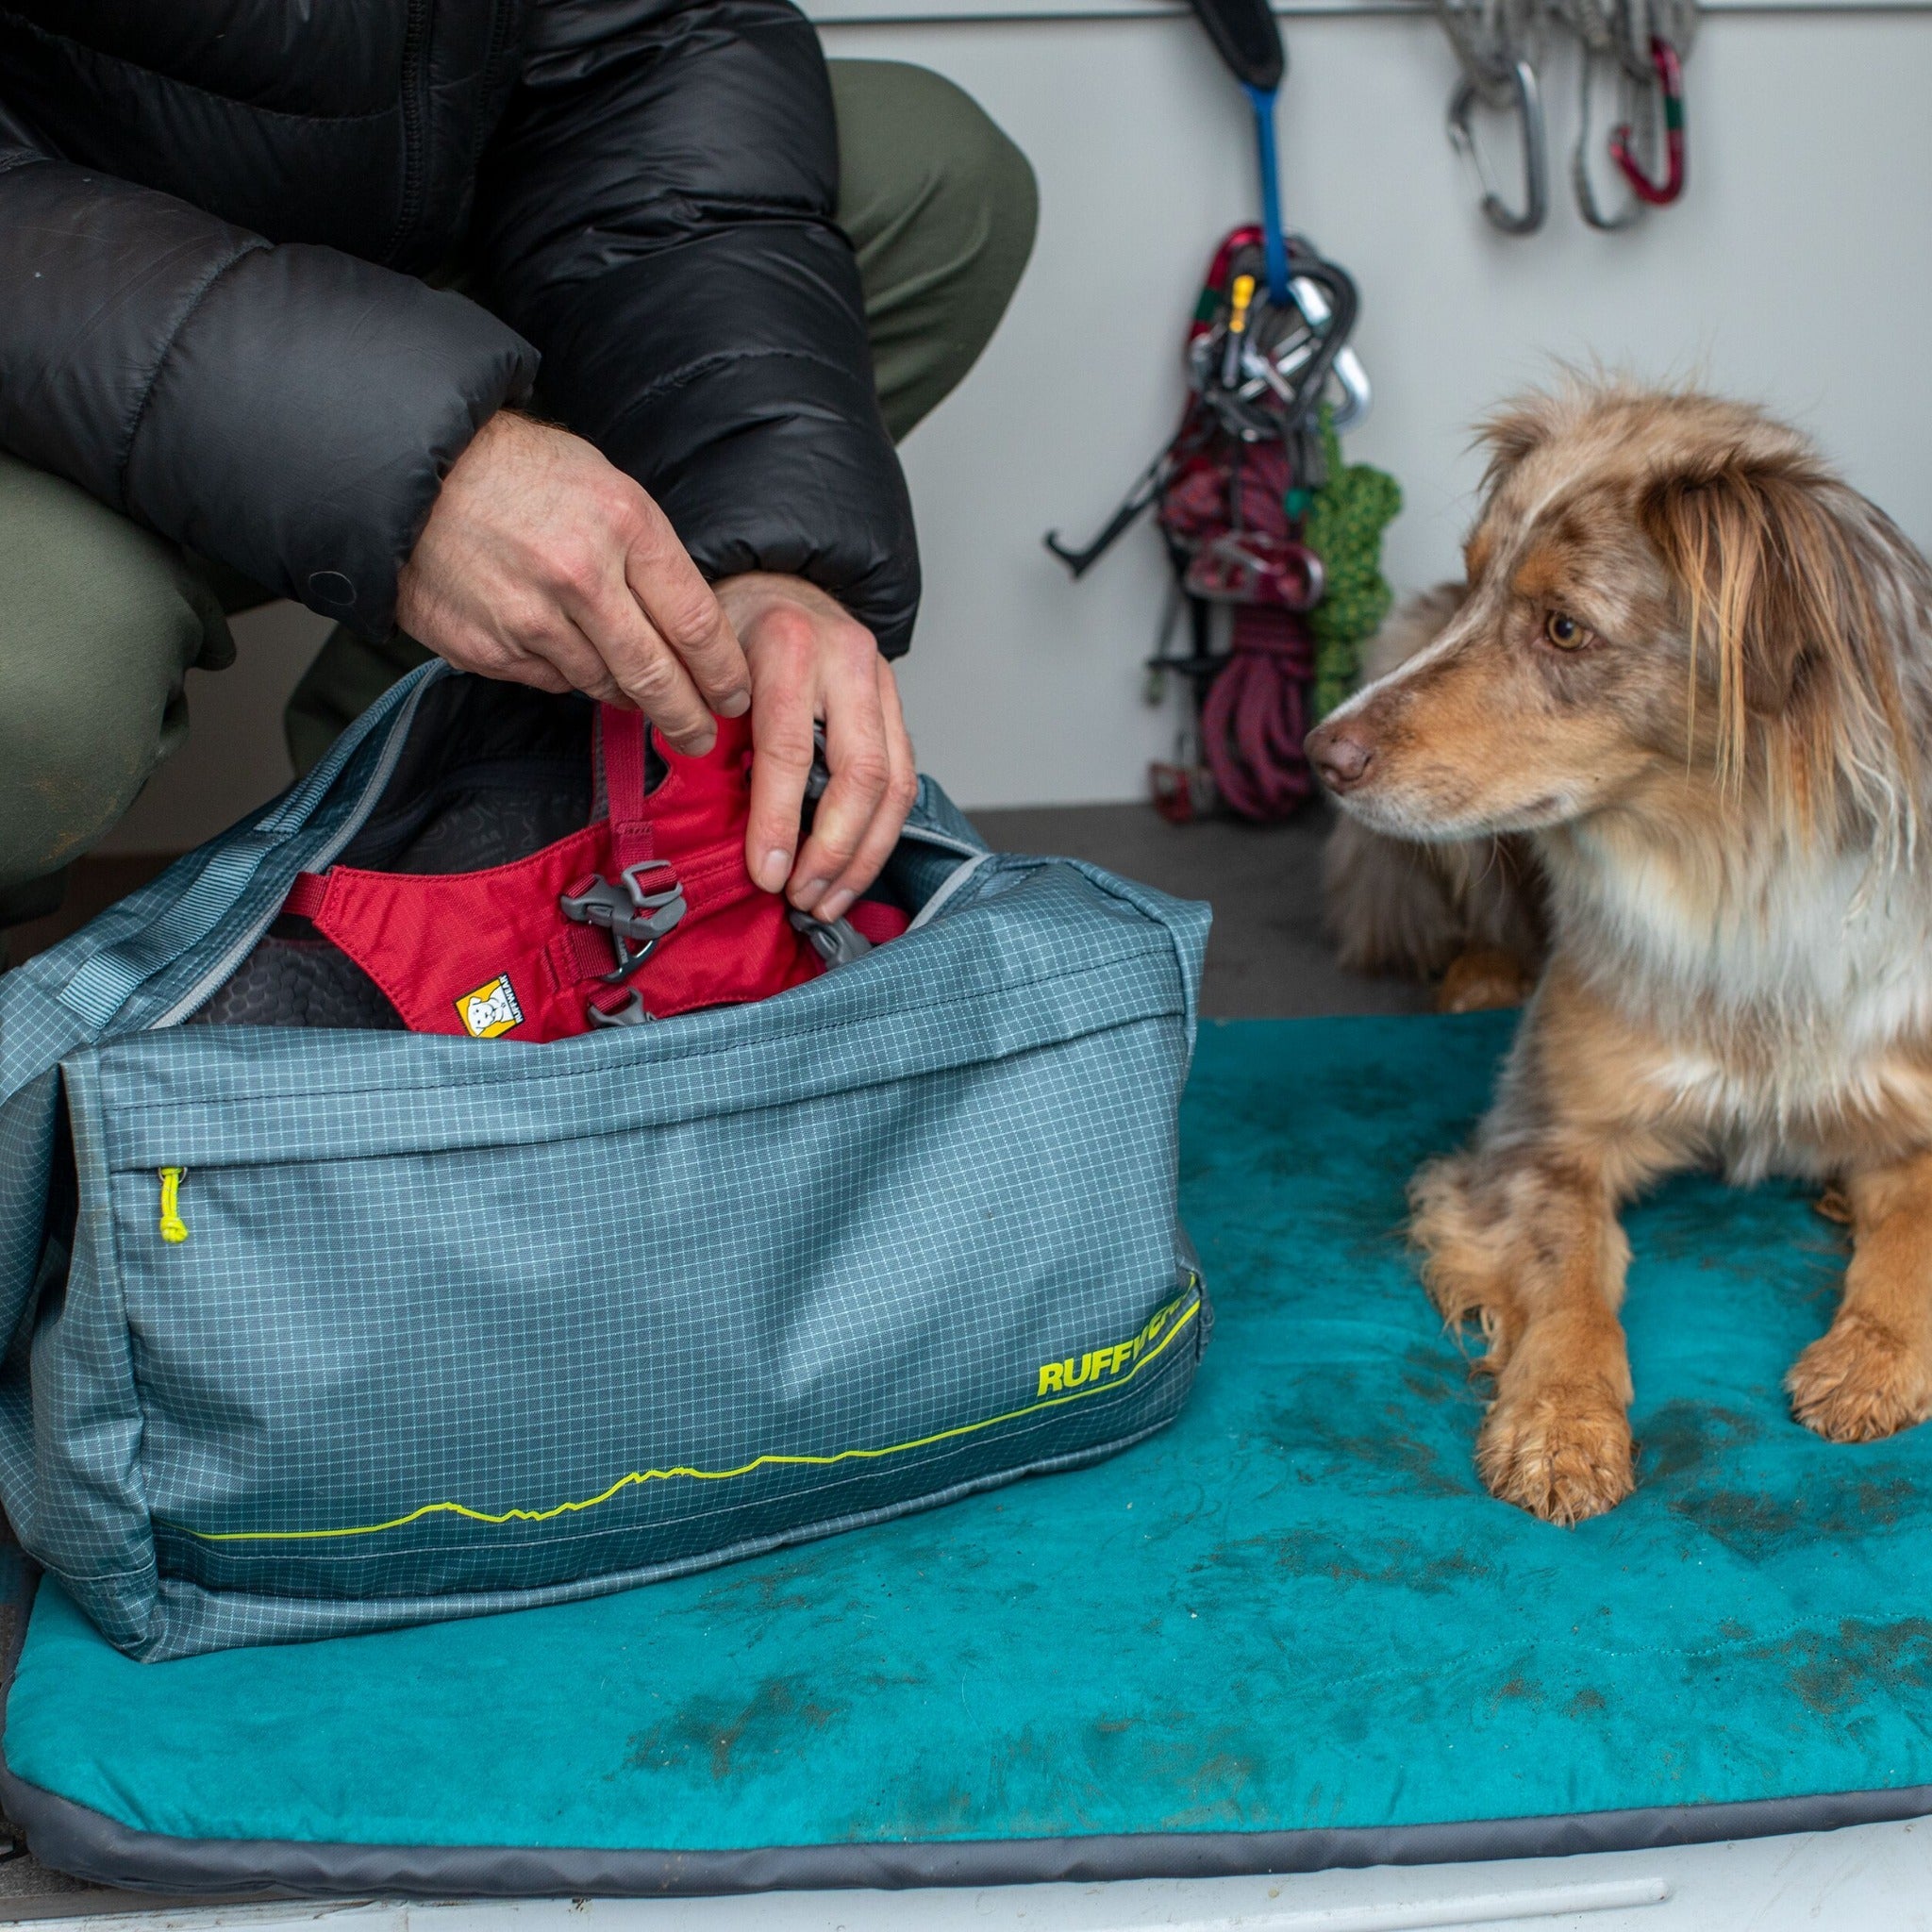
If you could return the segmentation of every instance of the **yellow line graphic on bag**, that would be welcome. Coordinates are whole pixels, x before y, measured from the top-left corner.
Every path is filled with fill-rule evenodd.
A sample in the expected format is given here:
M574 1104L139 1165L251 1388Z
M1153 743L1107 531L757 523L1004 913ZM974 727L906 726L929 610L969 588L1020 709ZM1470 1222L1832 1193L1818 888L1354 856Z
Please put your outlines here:
M1201 1311L1198 1296L1180 1314L1181 1297L1160 1308L1136 1339L1119 1345L1124 1372L1102 1380L1091 1367L1086 1385L982 1421L957 1425L911 1441L877 1448L856 1448L825 1455L766 1453L734 1469L708 1471L683 1466L628 1473L596 1496L535 1510L513 1508L498 1513L483 1512L451 1500L427 1504L388 1522L358 1526L301 1530L206 1532L176 1524L167 1525L207 1542L331 1540L377 1535L438 1514L450 1514L487 1525L543 1522L593 1509L633 1487L677 1478L705 1482L732 1480L769 1466L827 1467L850 1460L880 1459L967 1436L1126 1385L1158 1359ZM1102 1349L1084 1358L1091 1366L1096 1354L1103 1363L1112 1351ZM1050 1386L1043 1367L1040 1387ZM1068 1365L1051 1363L1046 1367L1060 1371Z

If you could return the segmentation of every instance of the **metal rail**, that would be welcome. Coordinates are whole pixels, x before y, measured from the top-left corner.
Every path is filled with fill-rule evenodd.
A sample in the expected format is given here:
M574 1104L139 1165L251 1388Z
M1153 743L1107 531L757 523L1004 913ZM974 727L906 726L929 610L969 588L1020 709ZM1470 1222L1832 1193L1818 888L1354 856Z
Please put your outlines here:
M821 27L1155 22L1191 17L1189 8L1173 0L1143 0L1143 4L1122 4L1122 0L933 0L927 6L908 6L901 0L805 0L805 11ZM1932 16L1932 0L1702 0L1703 14L1754 19ZM1426 0L1274 0L1273 11L1283 19L1411 18L1428 23L1436 17Z

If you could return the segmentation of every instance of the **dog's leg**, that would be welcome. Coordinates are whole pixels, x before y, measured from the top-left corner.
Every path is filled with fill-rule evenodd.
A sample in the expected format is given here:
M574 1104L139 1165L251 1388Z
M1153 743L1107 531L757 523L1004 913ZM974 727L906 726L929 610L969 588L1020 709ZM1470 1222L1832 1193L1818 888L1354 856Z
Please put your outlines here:
M1428 1162L1416 1175L1409 1189L1410 1238L1422 1251L1424 1284L1446 1325L1459 1332L1470 1321L1478 1324L1487 1351L1478 1365L1493 1375L1507 1360L1523 1327L1522 1312L1513 1292L1503 1224L1506 1209L1494 1188L1488 1186L1480 1155L1463 1152Z
M1603 1175L1569 1163L1477 1153L1437 1162L1423 1171L1415 1185L1413 1234L1425 1250L1424 1279L1447 1320L1478 1316L1491 1345L1485 1366L1495 1375L1495 1397L1477 1441L1477 1469L1493 1495L1565 1526L1608 1510L1633 1489L1632 1444L1626 1411L1633 1396L1624 1336L1618 1316L1629 1252Z
M1917 1424L1932 1413L1932 1153L1851 1177L1846 1186L1856 1242L1839 1310L1827 1333L1802 1352L1786 1379L1794 1413L1804 1424L1834 1441L1860 1441L1882 1438Z
M1529 1171L1513 1177L1511 1232L1518 1263L1514 1291L1524 1310L1523 1333L1497 1375L1495 1399L1477 1440L1476 1466L1491 1493L1550 1522L1569 1525L1610 1509L1634 1488L1633 1447L1627 1414L1633 1396L1624 1336L1617 1312L1623 1298L1629 1250L1607 1190L1596 1176Z
M1476 1443L1477 1469L1493 1494L1550 1522L1570 1525L1613 1507L1633 1487L1633 1450L1627 1412L1633 1392L1619 1310L1630 1252L1616 1209L1651 1181L1694 1158L1696 1145L1676 1117L1672 1087L1649 1075L1660 1058L1657 1044L1568 970L1559 955L1540 985L1504 1069L1494 1103L1470 1151L1425 1166L1412 1187L1412 1233L1425 1252L1424 1275L1440 1308L1453 1321L1476 1313L1491 1336L1494 1398Z

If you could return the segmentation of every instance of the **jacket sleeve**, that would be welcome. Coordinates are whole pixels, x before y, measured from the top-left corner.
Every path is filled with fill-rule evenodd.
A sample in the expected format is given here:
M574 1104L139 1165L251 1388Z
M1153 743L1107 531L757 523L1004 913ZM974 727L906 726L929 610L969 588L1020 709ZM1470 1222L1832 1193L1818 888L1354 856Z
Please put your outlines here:
M413 548L443 475L484 419L530 391L538 359L528 344L473 303L322 246L271 243L172 197L18 147L0 147L0 448L73 481L136 521L372 637L392 626L396 575Z
M521 82L486 163L476 207L494 307L544 354L540 403L652 491L701 568L713 578L755 568L801 575L839 597L895 657L908 644L920 587L910 501L876 402L857 260L835 219L839 157L829 85L815 32L788 0L553 0L539 11Z

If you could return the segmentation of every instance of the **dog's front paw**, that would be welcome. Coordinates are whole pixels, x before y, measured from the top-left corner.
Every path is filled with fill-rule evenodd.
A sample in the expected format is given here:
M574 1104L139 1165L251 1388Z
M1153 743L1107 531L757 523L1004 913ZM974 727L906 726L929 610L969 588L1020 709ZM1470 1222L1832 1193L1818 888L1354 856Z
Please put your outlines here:
M1480 948L1463 952L1451 962L1438 987L1435 999L1436 1010L1449 1015L1517 1008L1524 1004L1535 986L1535 974L1512 954L1498 948Z
M1932 1415L1932 1368L1924 1355L1889 1327L1857 1312L1841 1313L1828 1332L1803 1351L1785 1380L1796 1419L1824 1438L1840 1442L1865 1441L1888 1437Z
M1499 1397L1477 1438L1476 1461L1479 1474L1493 1496L1563 1527L1607 1512L1634 1489L1632 1439L1626 1414L1607 1391L1593 1384L1556 1384L1523 1395Z

